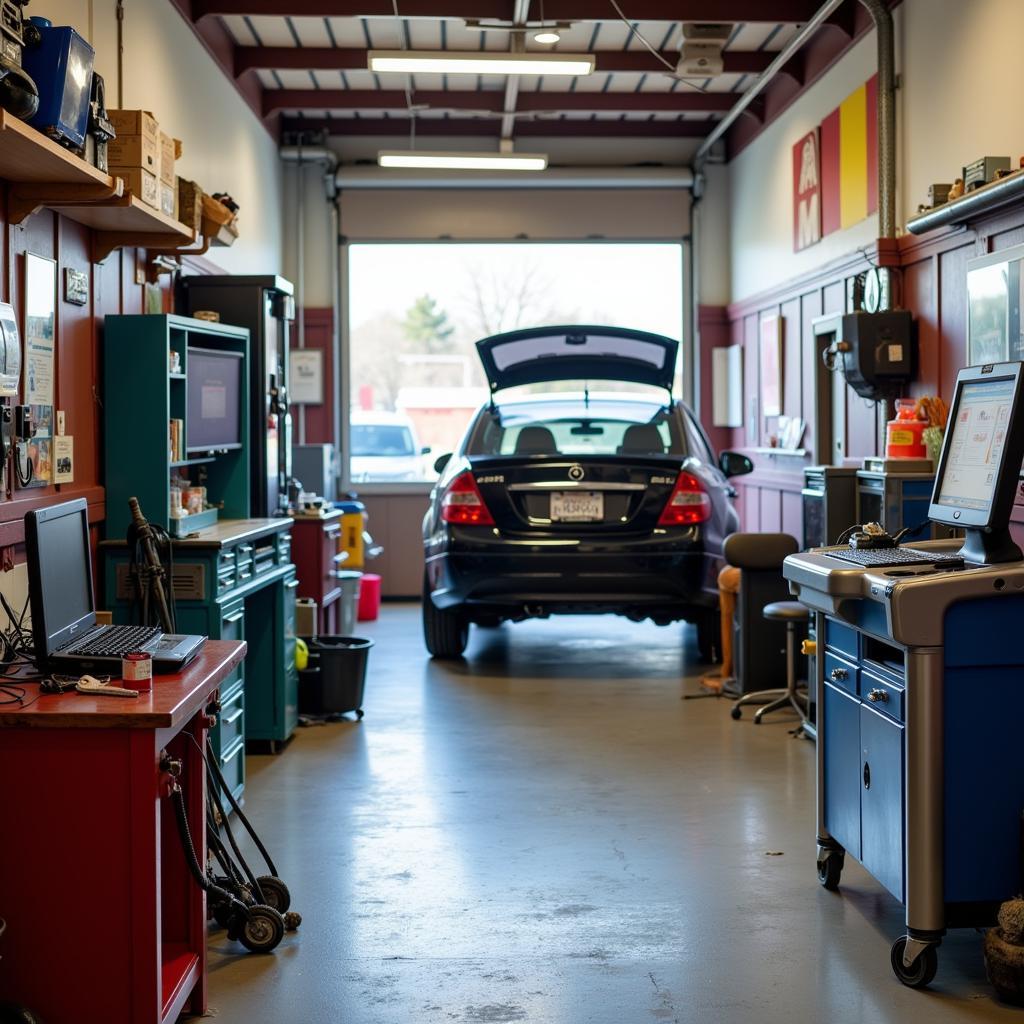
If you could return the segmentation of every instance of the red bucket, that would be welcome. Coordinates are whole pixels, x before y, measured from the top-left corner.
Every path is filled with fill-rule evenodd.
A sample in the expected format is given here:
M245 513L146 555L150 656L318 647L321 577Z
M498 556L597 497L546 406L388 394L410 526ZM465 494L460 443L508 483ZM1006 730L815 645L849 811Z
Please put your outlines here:
M376 621L379 615L381 600L381 578L380 574L364 573L361 579L357 618L359 622Z

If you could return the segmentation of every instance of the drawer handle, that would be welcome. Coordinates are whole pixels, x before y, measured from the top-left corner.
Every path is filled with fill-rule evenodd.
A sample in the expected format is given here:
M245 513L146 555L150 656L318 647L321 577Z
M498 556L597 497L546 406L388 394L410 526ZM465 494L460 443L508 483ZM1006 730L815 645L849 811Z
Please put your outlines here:
M869 790L871 783L871 772L869 763L865 761L863 769L863 785L865 790Z
M332 561L335 564L341 564L347 561L349 557L349 553L346 551L333 556Z
M299 580L295 579L284 584L286 589L296 589L299 585Z
M240 545L238 550L244 554L251 553L253 549L253 545Z
M325 535L327 539L334 540L338 539L341 535L341 531L340 528L336 528L336 529L325 531Z
M831 680L835 682L842 681L848 679L848 670L841 668L832 668L830 675Z
M240 708L231 715L224 720L224 725L230 725L234 723L240 717L244 714L244 708Z
M225 616L223 620L225 624L233 624L240 621L244 618L244 610L240 610L227 616Z
M881 688L876 688L869 691L868 696L869 701L877 703L885 703L889 701L889 693L885 690Z
M243 581L251 578L253 574L250 570L250 572L243 572L239 574L239 579Z

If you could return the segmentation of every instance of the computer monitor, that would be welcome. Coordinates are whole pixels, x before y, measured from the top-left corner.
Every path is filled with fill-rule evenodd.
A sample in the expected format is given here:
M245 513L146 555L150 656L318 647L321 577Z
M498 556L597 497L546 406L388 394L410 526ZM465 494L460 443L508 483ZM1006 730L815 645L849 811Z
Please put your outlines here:
M236 351L207 349L190 346L187 350L187 392L186 449L188 453L241 448L242 354Z
M34 645L37 661L43 665L51 653L96 624L87 504L85 499L76 499L26 513L25 519L26 550Z
M968 533L962 553L966 561L982 564L1021 560L1024 556L1010 537L1008 529L1024 454L1024 362L1007 362L967 368L958 374L929 511L931 521L947 526L965 528Z

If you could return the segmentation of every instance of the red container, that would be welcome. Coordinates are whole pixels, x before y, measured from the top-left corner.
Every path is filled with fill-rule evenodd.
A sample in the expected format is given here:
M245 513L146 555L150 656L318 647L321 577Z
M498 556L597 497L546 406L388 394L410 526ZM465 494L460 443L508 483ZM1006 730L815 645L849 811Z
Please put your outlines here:
M379 615L381 600L381 576L377 574L364 573L360 582L360 589L357 618L358 622L376 621Z
M924 429L928 426L927 422L918 418L916 411L916 402L912 399L899 399L896 403L896 417L887 423L887 437L886 454L890 457L927 458L927 452L922 437Z

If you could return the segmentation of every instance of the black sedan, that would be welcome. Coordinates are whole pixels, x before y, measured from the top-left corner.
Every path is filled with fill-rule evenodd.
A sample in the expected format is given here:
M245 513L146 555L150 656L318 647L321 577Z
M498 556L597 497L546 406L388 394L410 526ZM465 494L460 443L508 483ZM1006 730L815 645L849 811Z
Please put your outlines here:
M490 625L558 614L614 613L663 625L682 620L696 623L701 657L712 661L718 640L717 582L723 539L739 527L728 478L752 470L747 457L726 451L716 460L705 432L685 404L671 397L678 343L666 337L622 328L576 326L516 330L477 342L493 398L475 414L456 453L436 461L440 473L423 526L426 561L423 603L424 636L431 655L454 658L464 653L470 624ZM585 381L616 381L617 391L552 391L495 399L505 389Z

